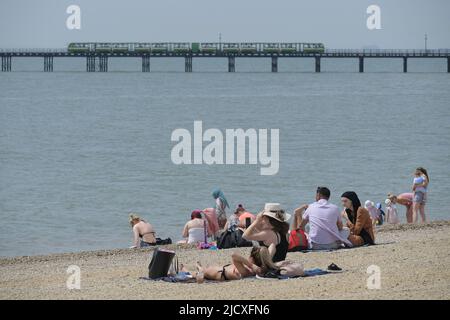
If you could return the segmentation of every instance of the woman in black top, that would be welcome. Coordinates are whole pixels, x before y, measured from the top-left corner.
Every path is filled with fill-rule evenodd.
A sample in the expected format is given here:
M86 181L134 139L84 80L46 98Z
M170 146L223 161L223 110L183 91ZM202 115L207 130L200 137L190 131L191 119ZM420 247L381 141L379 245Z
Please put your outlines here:
M244 233L243 238L249 241L258 241L261 246L268 247L274 263L285 260L289 245L288 238L289 225L287 222L291 216L285 212L278 203L267 203L265 206L264 211L259 214L256 219Z

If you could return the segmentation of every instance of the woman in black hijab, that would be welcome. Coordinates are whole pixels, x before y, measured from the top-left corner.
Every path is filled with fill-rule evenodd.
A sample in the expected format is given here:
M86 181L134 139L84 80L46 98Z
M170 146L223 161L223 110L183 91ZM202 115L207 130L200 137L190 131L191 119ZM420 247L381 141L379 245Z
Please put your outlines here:
M361 246L366 244L373 245L375 240L372 223L369 212L365 208L361 206L361 203L356 193L352 191L347 191L341 195L341 202L345 209L344 211L344 215L347 219L347 225L350 230L350 234L349 239L353 246Z

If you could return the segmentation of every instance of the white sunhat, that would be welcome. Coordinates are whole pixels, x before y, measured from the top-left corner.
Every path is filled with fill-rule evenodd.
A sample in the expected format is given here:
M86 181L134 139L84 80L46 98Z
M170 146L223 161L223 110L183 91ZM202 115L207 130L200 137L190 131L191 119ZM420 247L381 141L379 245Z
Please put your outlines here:
M370 207L374 207L375 206L374 202L373 202L369 200L365 201L365 206L366 208Z
M286 222L291 218L291 214L285 213L284 208L283 210L280 204L281 203L266 203L262 215L270 217L281 222Z

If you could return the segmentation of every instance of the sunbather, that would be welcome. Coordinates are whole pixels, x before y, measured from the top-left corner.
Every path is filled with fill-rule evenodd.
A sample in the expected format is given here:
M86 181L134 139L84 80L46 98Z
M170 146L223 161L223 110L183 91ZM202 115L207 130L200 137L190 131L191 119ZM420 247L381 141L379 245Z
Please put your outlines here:
M262 275L269 270L278 269L272 261L271 255L266 247L253 247L249 258L246 258L236 253L232 253L232 263L222 266L208 266L204 267L197 261L197 271L203 273L205 279L218 281L239 280L248 277L254 276L257 274Z

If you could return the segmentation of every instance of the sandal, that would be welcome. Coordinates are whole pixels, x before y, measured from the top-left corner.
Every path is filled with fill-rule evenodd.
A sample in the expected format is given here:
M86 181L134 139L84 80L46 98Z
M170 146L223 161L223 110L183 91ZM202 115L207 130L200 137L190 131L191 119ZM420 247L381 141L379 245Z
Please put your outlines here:
M342 272L342 268L338 267L335 263L333 263L329 265L327 269L327 271L332 272Z

